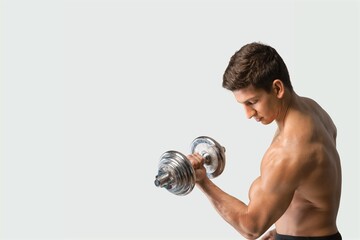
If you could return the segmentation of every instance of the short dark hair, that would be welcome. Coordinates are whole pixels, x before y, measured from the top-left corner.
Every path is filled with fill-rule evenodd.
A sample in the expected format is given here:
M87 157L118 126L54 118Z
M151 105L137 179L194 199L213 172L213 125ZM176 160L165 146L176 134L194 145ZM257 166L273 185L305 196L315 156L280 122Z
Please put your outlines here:
M256 88L264 89L265 91L270 92L272 84L275 79L281 80L285 86L292 92L293 88L291 83L290 78L286 65L281 57L274 48L264 44L256 42L253 42L245 45L232 56L223 76L223 81L222 86L228 90L233 91L248 87L249 85L253 85Z

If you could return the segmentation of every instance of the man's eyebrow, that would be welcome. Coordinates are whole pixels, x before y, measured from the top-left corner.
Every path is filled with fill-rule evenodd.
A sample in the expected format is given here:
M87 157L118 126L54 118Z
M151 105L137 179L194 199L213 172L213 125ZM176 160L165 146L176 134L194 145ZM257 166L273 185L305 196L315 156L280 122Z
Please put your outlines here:
M249 103L250 101L255 99L256 98L258 97L256 96L252 96L254 97L251 97L244 101L243 102L239 101L238 102L238 103L243 104Z

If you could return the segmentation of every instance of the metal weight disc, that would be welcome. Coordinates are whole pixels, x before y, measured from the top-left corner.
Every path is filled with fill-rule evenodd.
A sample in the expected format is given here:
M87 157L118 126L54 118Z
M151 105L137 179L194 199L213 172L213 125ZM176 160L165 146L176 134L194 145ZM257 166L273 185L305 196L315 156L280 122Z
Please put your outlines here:
M200 136L193 140L191 144L191 153L198 153L204 157L205 159L204 167L206 168L207 176L210 178L214 178L220 175L223 171L225 167L225 148L218 143L218 142L211 138L206 136Z
M159 168L159 174L155 182L155 185L160 186L158 179L162 175L167 175L167 183L160 187L165 187L168 191L176 195L186 195L192 191L195 185L195 172L190 162L186 157L186 156L179 152L175 151L167 151L160 157Z

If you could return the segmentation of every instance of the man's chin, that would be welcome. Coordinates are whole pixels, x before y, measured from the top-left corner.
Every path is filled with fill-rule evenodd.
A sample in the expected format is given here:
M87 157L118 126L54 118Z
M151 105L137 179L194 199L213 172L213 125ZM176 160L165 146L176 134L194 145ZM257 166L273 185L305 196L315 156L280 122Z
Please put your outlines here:
M274 121L267 121L263 119L259 119L261 120L258 122L260 122L264 125L268 125L272 123Z

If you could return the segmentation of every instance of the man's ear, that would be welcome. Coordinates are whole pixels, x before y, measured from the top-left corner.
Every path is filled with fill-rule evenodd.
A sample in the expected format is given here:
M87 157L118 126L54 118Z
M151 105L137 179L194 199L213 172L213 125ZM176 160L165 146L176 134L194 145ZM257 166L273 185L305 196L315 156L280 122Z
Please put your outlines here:
M280 79L276 79L273 81L272 88L274 94L276 94L274 95L280 99L283 98L283 97L285 93L285 87L283 83Z

